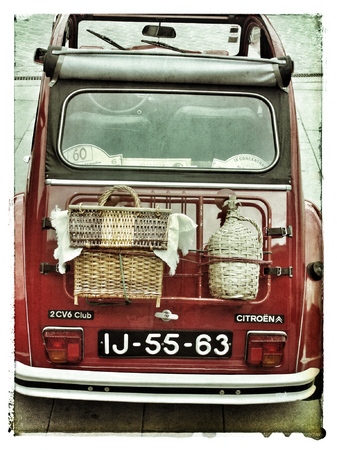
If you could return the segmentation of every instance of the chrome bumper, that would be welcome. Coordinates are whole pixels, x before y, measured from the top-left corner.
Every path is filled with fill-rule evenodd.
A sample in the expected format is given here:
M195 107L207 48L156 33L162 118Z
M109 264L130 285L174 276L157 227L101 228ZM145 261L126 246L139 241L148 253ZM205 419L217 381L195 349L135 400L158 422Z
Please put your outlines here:
M36 368L17 362L15 368L15 390L19 393L30 396L52 398L119 402L197 404L231 404L235 405L290 402L310 397L315 391L314 381L319 372L317 368L310 368L303 372L288 374L236 375L140 373L86 371L62 369Z

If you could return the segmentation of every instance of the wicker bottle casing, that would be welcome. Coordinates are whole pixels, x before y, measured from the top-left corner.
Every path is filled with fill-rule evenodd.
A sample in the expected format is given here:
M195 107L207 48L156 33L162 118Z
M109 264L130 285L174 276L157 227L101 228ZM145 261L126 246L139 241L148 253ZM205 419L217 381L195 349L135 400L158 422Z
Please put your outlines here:
M258 293L259 285L260 264L262 261L262 235L260 229L256 223L250 219L242 216L238 213L235 197L232 197L228 202L228 211L224 225L216 232L211 237L208 242L209 268L209 288L212 296L216 298L250 300L255 299ZM255 227L257 234L252 232L246 224L248 221Z

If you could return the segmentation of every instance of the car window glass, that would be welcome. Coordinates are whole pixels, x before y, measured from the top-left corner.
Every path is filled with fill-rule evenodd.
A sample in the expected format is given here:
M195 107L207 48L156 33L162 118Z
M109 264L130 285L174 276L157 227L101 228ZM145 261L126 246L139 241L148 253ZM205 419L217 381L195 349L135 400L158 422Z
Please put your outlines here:
M59 145L63 157L67 162L77 165L90 165L152 167L180 167L217 169L265 169L275 160L277 154L273 115L270 105L259 97L238 95L181 94L150 92L115 92L107 90L95 92L83 91L70 97L65 103Z
M143 40L160 41L181 49L206 53L213 53L227 55L237 55L239 51L240 37L241 29L238 25L224 24L190 23L173 23L165 22L165 27L173 27L176 33L176 38L154 38L143 36L142 31L145 26L152 25L157 26L158 22L151 23L149 22L118 22L84 21L79 23L78 40L78 44L79 48L92 47L101 47L107 49L115 49L117 48L87 31L89 29L107 37L124 48L129 49L139 46L145 47Z
M261 30L260 28L256 26L257 27L253 27L250 33L249 43L248 54L249 57L260 57L261 55Z

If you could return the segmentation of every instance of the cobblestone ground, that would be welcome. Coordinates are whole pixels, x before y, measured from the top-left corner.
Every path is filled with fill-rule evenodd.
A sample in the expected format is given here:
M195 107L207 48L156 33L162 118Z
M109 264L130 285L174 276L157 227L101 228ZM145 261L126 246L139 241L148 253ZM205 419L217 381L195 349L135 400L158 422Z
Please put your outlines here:
M52 28L53 19L54 15L40 14L26 16L22 18L18 16L17 21L14 22L14 73L15 77L24 76L37 76L41 75L42 67L34 63L33 59L36 48L41 47L47 48L49 42Z
M287 54L291 56L295 62L295 76L305 76L322 73L322 68L321 64L322 58L321 52L322 48L321 16L316 15L310 15L306 14L300 15L293 14L285 15L282 14L269 16L283 43ZM14 24L15 50L15 68L14 73L15 77L32 77L41 75L41 66L34 63L33 58L36 47L46 48L49 43L54 15L47 14L35 14L26 16L18 16Z

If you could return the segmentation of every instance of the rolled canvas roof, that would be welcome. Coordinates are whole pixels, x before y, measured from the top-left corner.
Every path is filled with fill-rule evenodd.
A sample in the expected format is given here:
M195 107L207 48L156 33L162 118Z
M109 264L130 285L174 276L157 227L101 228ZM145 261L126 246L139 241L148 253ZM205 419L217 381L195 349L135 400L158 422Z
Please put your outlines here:
M202 55L179 55L168 53L154 53L134 51L120 52L122 51L70 49L50 46L44 59L44 70L47 76L51 78L51 85L55 84L58 79L75 79L112 81L186 83L225 85L279 87L286 87L290 81L293 65L290 57L267 59L253 59L245 57L218 57Z

